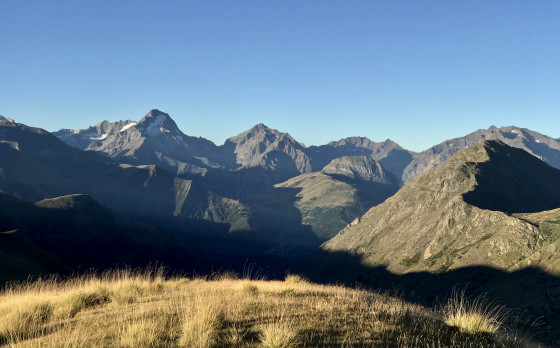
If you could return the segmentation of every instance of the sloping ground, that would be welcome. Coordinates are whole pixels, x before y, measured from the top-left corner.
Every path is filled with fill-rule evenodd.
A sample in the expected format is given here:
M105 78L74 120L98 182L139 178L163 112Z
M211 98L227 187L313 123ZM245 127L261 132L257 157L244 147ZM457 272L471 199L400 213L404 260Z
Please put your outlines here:
M536 225L544 237L541 248L540 248L527 259L526 264L546 270L550 272L557 272L560 268L560 209L552 210L529 214L514 214L514 216L520 219L528 221Z
M503 212L484 209L490 206L502 208L506 211L534 210L533 205L542 209L560 205L560 171L553 169L527 153L496 141L487 141L471 147L450 158L446 163L422 174L381 205L373 208L361 218L358 224L346 228L335 237L323 245L323 250L349 252L360 257L366 265L385 265L388 270L398 273L416 271L444 272L448 270L467 266L484 265L506 270L517 268L540 248L548 237L533 224L508 215ZM528 178L524 182L517 178ZM485 199L491 197L492 201Z
M507 318L502 315L492 315L492 310L478 311L462 298L452 299L445 307L433 309L411 304L392 296L335 286L325 286L309 283L296 276L288 276L284 282L228 279L213 280L178 278L165 280L156 273L141 275L123 272L100 277L86 277L62 283L44 282L9 289L0 294L0 317L7 319L0 322L0 345L12 347L64 346L81 347L354 347L523 347L526 342L502 325ZM457 310L457 304L463 304L463 312Z
M120 265L143 266L151 262L164 262L176 268L191 271L196 268L203 270L197 259L197 253L175 238L154 228L119 217L86 195L74 195L45 200L34 203L23 201L11 196L0 194L0 230L7 231L18 230L15 232L2 234L0 250L3 259L0 278L4 280L16 280L48 273L67 273L72 270L95 268L104 269Z
M560 267L558 259L560 232L556 225L556 211L531 214L509 214L501 211L484 209L474 205L498 207L510 212L526 209L533 212L532 203L541 209L552 209L558 200L560 187L560 171L545 165L533 156L521 150L510 147L498 141L485 141L452 156L447 162L420 175L383 203L371 209L357 223L347 227L331 240L322 245L322 250L306 265L306 272L315 280L352 283L357 282L376 288L391 290L399 288L421 302L431 303L456 287L467 287L470 294L487 293L492 299L518 311L525 320L540 323L537 330L539 339L556 344L560 343ZM483 201L491 195L495 200Z
M27 279L30 275L36 276L45 275L56 273L67 273L70 268L54 255L47 252L30 241L18 230L13 230L0 233L0 262L1 266L0 279L0 285L8 281L19 280Z

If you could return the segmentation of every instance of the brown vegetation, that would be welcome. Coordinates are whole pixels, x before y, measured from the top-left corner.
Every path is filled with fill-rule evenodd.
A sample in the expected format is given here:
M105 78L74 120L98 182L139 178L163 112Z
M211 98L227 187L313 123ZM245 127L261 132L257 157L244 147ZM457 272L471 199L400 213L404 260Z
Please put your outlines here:
M117 271L99 276L85 276L64 281L41 281L9 287L0 294L0 345L13 347L381 347L481 347L521 346L519 339L509 337L500 324L502 318L490 315L486 320L492 325L490 329L474 327L465 330L455 321L449 321L455 303L460 303L461 315L469 315L469 302L456 297L444 309L431 309L408 303L396 297L369 291L313 284L296 275L289 276L286 281L271 281L215 277L216 280L180 278L164 279L161 274ZM479 311L473 314L483 317L494 312Z

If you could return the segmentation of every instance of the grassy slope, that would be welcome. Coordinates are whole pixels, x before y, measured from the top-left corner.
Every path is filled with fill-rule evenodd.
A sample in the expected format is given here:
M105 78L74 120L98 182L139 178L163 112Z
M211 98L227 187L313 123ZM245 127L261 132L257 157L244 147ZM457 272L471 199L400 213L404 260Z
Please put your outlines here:
M491 308L453 299L444 307L431 309L408 303L392 296L335 286L325 286L309 283L296 276L288 276L285 282L275 281L238 280L225 277L215 280L177 278L165 280L157 274L140 275L123 272L97 277L85 277L61 283L51 282L40 282L12 288L0 294L0 345L15 347L236 347L512 347L522 346L521 340L503 328L498 328L504 316L493 314Z
M381 202L397 190L397 186L395 186L349 179L344 182L333 176L320 172L303 174L276 185L272 188L265 190L251 198L252 204L289 215L295 220L299 220L302 224L310 227L312 231L320 240L324 241L331 238L349 223L366 212L370 207Z

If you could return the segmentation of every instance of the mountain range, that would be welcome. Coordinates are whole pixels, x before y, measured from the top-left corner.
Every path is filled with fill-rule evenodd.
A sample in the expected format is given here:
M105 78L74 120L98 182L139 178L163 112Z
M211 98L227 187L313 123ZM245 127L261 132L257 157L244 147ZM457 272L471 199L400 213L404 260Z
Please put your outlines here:
M365 137L349 137L323 145L306 147L289 135L259 124L249 130L227 139L223 145L218 146L204 138L188 136L181 132L168 114L153 109L139 121L120 121L112 123L104 120L95 126L80 130L65 129L52 133L73 147L102 153L123 163L134 164L156 164L176 175L187 178L208 177L200 181L217 193L234 198L246 197L263 189L301 174L320 171L335 158L346 156L366 156L378 161L384 168L405 183L426 170L442 163L454 154L481 141L495 139L533 154L555 168L560 168L560 139L555 139L524 128L511 127L480 129L463 137L447 140L424 151L417 153L405 149L389 139L381 142L375 142ZM235 177L228 180L228 185L220 185L214 176ZM236 184L237 190L229 189L229 183Z
M65 273L83 267L109 268L116 264L143 265L150 261L163 261L177 269L209 270L223 267L244 270L248 262L258 262L276 276L295 266L314 280L359 282L371 286L404 284L432 297L441 295L433 289L448 289L447 285L472 283L478 293L488 292L538 316L543 310L548 327L560 329L560 322L553 319L560 314L560 242L560 141L520 127L489 128L446 141L420 153L409 151L390 140L375 142L363 137L350 137L324 145L307 147L287 134L259 124L218 146L208 140L184 134L168 114L153 109L139 121L103 122L83 130L61 130L52 134L0 116L0 260L2 264L1 281L24 278L26 274ZM528 294L520 299L503 289ZM537 280L547 278L546 284L539 288Z

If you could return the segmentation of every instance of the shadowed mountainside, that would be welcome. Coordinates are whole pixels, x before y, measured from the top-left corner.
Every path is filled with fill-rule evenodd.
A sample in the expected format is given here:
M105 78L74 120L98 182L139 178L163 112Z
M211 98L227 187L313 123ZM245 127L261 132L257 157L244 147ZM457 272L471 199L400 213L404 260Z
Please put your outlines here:
M26 278L29 274L36 275L51 273L67 273L71 270L94 268L103 269L114 267L118 265L143 266L151 262L163 262L175 268L190 271L196 269L203 270L199 255L192 249L171 235L149 226L118 216L86 195L73 195L44 200L33 203L21 200L11 196L0 194L0 231L13 231L1 234L2 244L2 270L0 276L3 281Z
M87 194L111 209L131 216L140 220L151 222L166 221L183 226L186 230L195 229L198 224L204 224L207 230L243 231L251 228L248 224L249 214L248 208L239 202L218 196L199 187L189 181L176 178L154 165L138 166L120 165L108 158L89 151L82 151L68 146L51 134L43 130L4 120L0 122L0 150L3 154L0 158L0 191L26 200L36 200L78 193Z
M515 271L509 272L486 266L473 266L454 269L443 273L421 272L413 272L398 274L390 271L384 266L367 266L359 256L341 251L320 250L303 266L298 271L306 275L311 281L332 284L342 284L398 294L402 298L428 306L439 305L455 291L464 289L468 297L484 296L495 305L502 305L509 310L508 316L514 320L505 324L522 331L525 335L552 347L560 345L560 278L538 268L530 267Z

